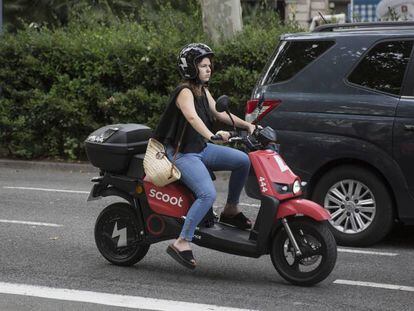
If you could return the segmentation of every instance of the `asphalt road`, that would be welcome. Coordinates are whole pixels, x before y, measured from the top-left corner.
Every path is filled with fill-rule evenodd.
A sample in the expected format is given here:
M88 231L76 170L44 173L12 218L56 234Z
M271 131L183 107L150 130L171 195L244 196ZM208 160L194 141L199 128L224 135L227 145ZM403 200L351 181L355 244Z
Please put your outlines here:
M414 310L414 228L399 228L384 241L370 248L362 249L340 248L336 268L325 281L311 288L303 288L290 285L277 274L268 256L255 259L234 256L194 246L194 252L199 264L195 271L185 270L164 253L168 242L152 245L146 257L136 265L127 269L109 264L99 253L94 242L93 232L95 219L101 210L114 199L107 199L86 203L90 186L90 178L97 175L84 166L62 166L13 164L0 161L0 310L130 310L105 302L128 294L130 302L137 298L137 304L129 309L156 310L162 309L157 303L166 303L172 308L182 302L187 302L190 309L202 309L204 304L232 308L265 310ZM221 174L216 182L218 191L217 208L225 202L227 176ZM257 211L256 201L242 196L243 210L253 218ZM75 300L83 295L99 299L98 304ZM58 290L67 292L67 301L56 295ZM10 289L18 287L17 293ZM154 301L145 298L162 299ZM104 297L101 293L112 294ZM146 305L140 301L151 303ZM66 190L74 192L60 192Z

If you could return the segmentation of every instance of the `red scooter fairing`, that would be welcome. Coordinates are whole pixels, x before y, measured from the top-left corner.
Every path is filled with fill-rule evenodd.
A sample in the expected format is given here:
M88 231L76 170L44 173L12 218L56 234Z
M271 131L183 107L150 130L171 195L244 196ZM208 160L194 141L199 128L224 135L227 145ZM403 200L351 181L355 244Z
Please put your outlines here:
M272 196L276 198L280 201L297 196L301 195L303 191L299 191L294 196L292 192L282 193L278 193L275 188L274 184L285 185L292 185L297 180L301 181L298 176L293 173L278 153L272 150L259 150L248 154L256 174L259 187L262 194Z
M284 193L279 193L274 184L291 186L296 180L300 180L299 177L294 174L279 155L277 152L270 150L260 150L249 154L250 159L255 170L260 190L263 195L267 195L275 197L281 202L278 207L275 219L280 219L292 215L305 215L318 221L329 220L330 218L330 214L318 204L309 200L296 198L302 194L302 190L295 194L291 191Z
M194 200L192 192L183 185L177 182L175 182L163 187L158 187L151 183L145 176L144 181L144 187L149 207L156 213L163 215L179 218L186 215Z
M329 213L323 208L318 204L312 201L304 199L294 198L295 199L288 200L280 203L277 214L275 220L279 219L284 218L288 216L295 215L304 215L309 217L317 221L321 221L328 220L331 218Z

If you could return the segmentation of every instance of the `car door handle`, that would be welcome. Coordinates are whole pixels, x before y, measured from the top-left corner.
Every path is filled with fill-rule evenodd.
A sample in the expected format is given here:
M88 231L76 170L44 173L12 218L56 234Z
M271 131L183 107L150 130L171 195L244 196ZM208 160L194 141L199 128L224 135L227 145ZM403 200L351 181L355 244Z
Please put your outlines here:
M408 131L414 131L414 125L412 124L405 124L404 127L405 130Z

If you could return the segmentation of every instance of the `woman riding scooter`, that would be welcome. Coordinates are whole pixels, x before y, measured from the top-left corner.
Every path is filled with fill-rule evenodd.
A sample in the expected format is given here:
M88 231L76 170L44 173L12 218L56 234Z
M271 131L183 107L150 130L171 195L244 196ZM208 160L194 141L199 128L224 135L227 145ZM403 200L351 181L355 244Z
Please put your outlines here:
M220 221L242 229L250 229L252 224L250 220L242 213L238 207L239 198L249 172L250 164L248 155L235 149L210 143L213 136L212 125L215 120L232 125L230 117L224 112L218 112L215 107L215 101L208 89L208 83L211 77L213 52L207 45L200 43L187 44L180 52L178 59L178 69L184 81L175 89L155 131L155 137L166 145L167 155L171 161L175 155L175 164L181 172L181 180L194 194L195 200L188 212L180 235L167 249L167 253L187 268L194 269L196 264L190 245L197 226L212 206L216 198L216 191L212 180L209 171L232 171L229 183L229 191L226 204L220 216ZM254 132L255 126L233 115L232 116L236 126L248 130L250 134ZM220 135L223 141L228 141L230 133L226 131L218 131L215 135Z

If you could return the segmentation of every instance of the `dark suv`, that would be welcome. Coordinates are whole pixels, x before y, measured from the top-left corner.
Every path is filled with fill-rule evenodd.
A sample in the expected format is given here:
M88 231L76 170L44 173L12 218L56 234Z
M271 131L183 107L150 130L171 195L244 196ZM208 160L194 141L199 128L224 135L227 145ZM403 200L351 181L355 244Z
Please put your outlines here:
M281 37L280 42L265 68L246 107L246 120L253 120L259 113L260 125L269 125L276 129L281 147L281 154L294 171L308 183L307 196L325 207L331 214L332 231L341 245L370 245L382 239L390 230L395 220L414 225L414 59L413 55L414 33L414 22L394 23L324 25L309 33L288 34ZM266 99L260 112L256 106L261 93Z

